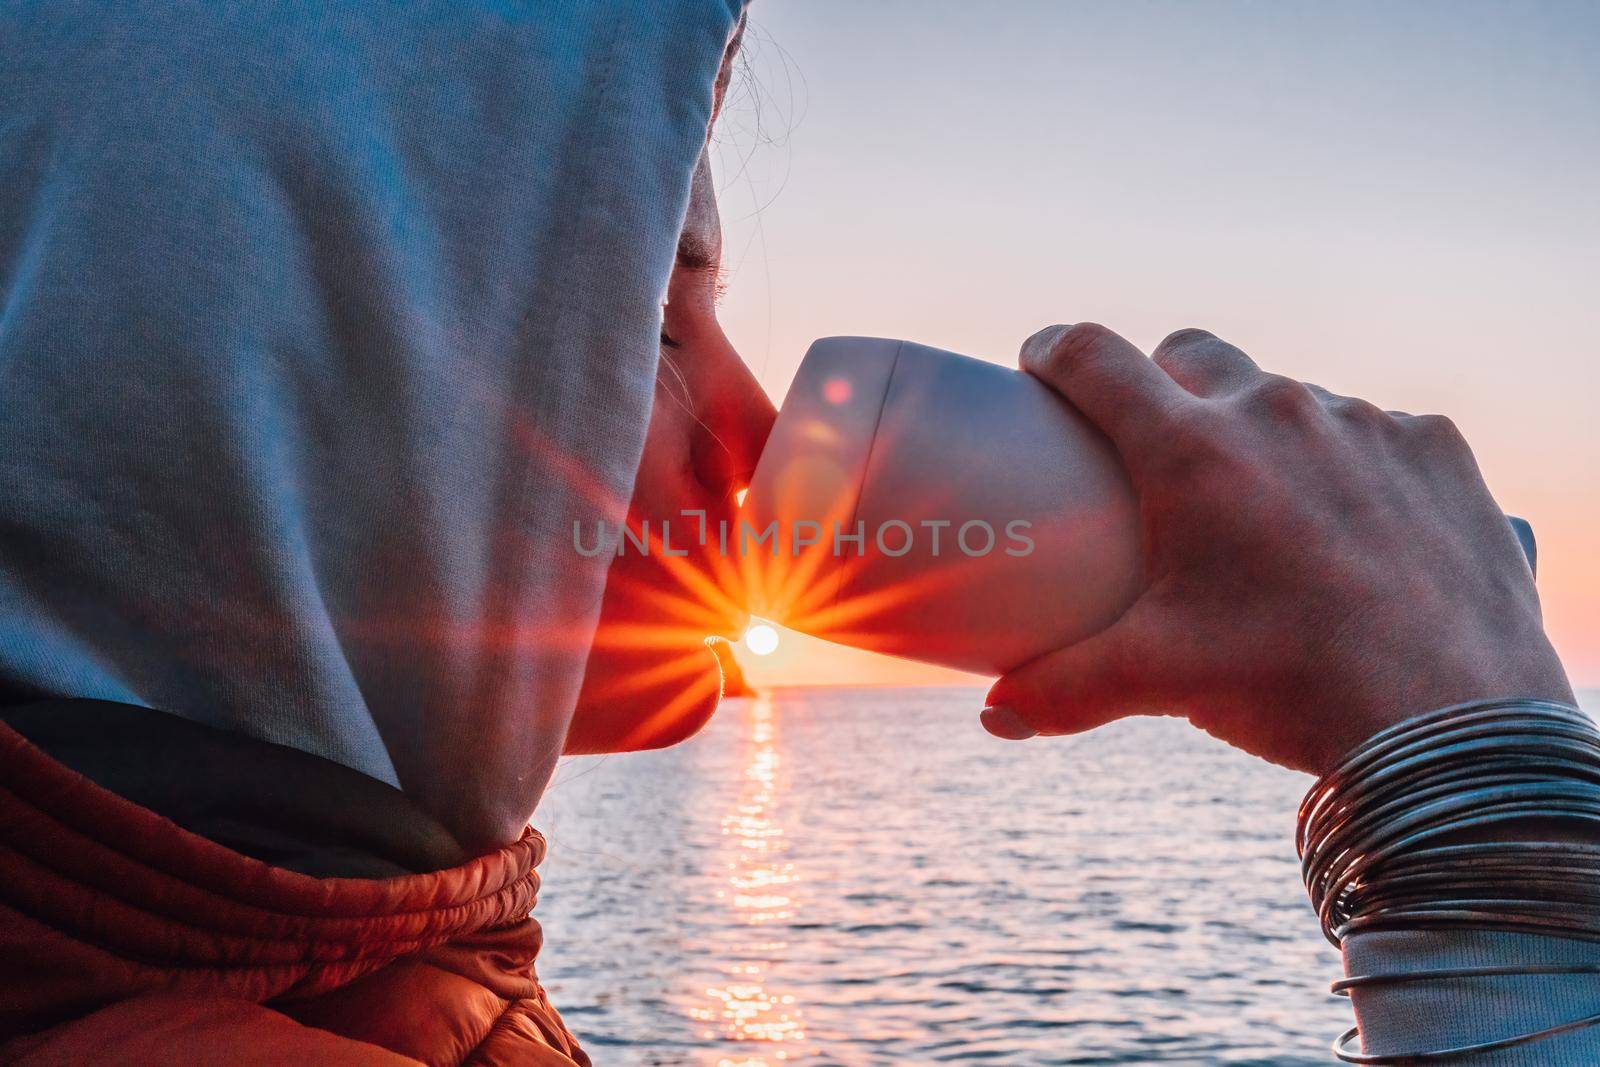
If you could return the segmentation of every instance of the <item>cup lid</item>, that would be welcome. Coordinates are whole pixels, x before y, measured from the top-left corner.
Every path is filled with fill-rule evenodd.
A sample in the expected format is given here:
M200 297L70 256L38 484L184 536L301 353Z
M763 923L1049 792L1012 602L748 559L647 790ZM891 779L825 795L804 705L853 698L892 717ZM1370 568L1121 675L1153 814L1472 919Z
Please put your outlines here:
M808 350L784 400L754 474L740 514L739 548L752 613L784 624L832 607L839 596L839 559L832 549L831 530L852 525L893 370L905 342L893 339L843 336L818 339Z

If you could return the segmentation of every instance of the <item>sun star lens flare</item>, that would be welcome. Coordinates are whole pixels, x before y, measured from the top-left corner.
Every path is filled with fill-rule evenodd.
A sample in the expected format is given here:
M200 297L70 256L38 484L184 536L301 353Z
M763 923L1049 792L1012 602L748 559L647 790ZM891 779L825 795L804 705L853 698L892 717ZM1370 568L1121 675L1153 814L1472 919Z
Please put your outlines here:
M745 643L750 652L759 656L765 656L775 651L779 643L779 637L775 627L765 623L755 623L748 628L744 636Z

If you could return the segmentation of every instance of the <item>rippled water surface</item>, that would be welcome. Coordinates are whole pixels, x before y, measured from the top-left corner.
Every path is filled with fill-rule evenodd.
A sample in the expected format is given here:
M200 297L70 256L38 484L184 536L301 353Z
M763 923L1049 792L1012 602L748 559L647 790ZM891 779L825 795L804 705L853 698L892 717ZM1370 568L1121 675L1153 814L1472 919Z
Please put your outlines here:
M1295 806L1310 780L1236 753L1177 721L1135 720L1077 738L1018 744L989 739L976 724L981 691L954 689L789 689L728 703L703 735L672 751L567 762L535 820L552 842L538 912L548 939L539 965L545 986L598 1065L681 1064L717 1067L848 1064L1328 1063L1327 1042L1348 1023L1348 1007L1327 994L1339 957L1320 937L1298 880L1292 845Z

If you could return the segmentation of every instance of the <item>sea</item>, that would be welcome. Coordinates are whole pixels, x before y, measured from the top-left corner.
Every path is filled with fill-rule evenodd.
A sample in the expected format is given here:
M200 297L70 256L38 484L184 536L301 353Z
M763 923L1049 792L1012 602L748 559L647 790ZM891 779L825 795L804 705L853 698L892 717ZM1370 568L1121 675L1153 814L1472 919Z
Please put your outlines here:
M944 1064L1330 1064L1329 1042L1351 1022L1347 1002L1328 993L1341 965L1307 905L1292 845L1297 805L1312 779L1237 752L1177 720L1131 719L1079 737L1003 742L979 728L980 688L800 688L729 700L702 734L669 751L565 760L534 821L551 843L536 913L546 932L539 973L551 997L596 1064L713 1067Z

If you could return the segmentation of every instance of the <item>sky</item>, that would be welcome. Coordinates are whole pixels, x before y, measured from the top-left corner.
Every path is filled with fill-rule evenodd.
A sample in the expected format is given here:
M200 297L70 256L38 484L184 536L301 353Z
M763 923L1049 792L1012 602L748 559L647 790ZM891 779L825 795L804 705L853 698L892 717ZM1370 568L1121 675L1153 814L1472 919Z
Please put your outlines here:
M1600 239L1600 4L1580 3L1010 2L755 0L743 74L716 133L716 167L726 233L727 289L720 312L729 336L778 400L812 338L841 333L903 337L1012 365L1024 337L1051 322L1103 321L1147 350L1173 329L1201 325L1243 348L1267 368L1406 411L1448 413L1463 429L1502 508L1532 521L1540 543L1539 581L1548 629L1577 686L1600 685ZM742 658L757 683L971 681L787 635L775 654Z

